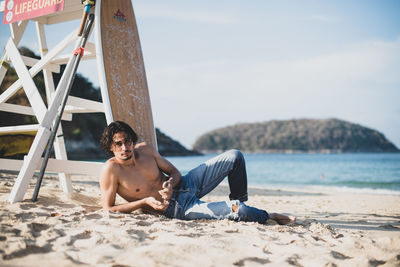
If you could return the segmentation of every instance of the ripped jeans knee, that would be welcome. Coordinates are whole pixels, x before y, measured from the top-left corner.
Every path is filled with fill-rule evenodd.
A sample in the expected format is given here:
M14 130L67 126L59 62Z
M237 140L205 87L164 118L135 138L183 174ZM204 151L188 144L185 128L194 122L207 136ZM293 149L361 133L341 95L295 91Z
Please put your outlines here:
M237 221L251 221L255 222L264 223L269 217L267 212L253 207L248 206L238 200L229 200L231 201L213 202L204 202L200 201L185 211L183 219L187 220L206 219L227 219Z

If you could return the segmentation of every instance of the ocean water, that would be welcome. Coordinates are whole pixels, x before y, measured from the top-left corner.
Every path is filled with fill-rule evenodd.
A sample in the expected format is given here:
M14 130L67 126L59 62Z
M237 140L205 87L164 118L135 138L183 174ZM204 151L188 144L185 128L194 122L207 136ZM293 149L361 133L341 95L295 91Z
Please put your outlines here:
M244 154L245 158L249 185L274 188L281 187L329 187L335 190L359 192L365 192L400 195L400 153L357 153L353 154ZM184 174L201 163L215 156L217 154L208 154L208 155L189 157L166 157L171 162Z

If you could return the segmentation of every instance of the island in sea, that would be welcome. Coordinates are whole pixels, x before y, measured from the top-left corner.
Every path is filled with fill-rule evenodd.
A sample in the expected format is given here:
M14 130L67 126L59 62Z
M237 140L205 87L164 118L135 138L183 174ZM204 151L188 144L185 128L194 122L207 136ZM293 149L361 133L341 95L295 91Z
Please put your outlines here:
M398 148L381 133L375 130L353 123L342 120L333 118L329 119L306 119L274 120L261 123L243 123L214 130L206 133L199 137L194 144L193 149L205 153L214 153L223 151L232 148L236 148L248 153L343 153L374 152L400 152Z

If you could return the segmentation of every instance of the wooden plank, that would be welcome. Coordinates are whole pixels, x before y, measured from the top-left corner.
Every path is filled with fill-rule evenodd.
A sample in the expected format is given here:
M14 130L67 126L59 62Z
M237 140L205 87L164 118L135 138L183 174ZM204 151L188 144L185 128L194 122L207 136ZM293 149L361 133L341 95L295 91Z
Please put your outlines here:
M67 21L80 19L82 16L83 8L84 8L80 0L68 0L64 1L64 7L63 11L47 15L48 16L41 17L37 19L42 19L42 23L50 25Z
M88 42L85 47L84 55L80 60L82 61L91 60L96 58L96 48L94 43ZM65 54L67 55L61 55L51 60L51 63L58 65L65 64L67 63L71 55L69 54Z
M15 113L27 115L33 116L35 115L32 108L31 107L19 105L6 103L1 103L0 106L0 110L2 111Z
M10 24L10 28L11 38L13 38L13 40L16 46L18 46L19 43L25 30L28 23L27 21L17 25L16 23L12 23ZM2 65L1 67L0 65L0 84L1 84L4 78L7 71L7 68ZM7 52L5 49L4 51L2 59L2 60L7 63L10 63L10 60L8 58Z
M103 100L106 106L106 112L107 121L114 120L122 120L129 124L135 131L138 135L140 141L145 141L156 148L157 147L149 94L140 42L131 0L103 0L96 2L96 14L100 14L99 24L96 30L97 55ZM113 114L107 114L109 112Z
M0 103L0 110L2 111L15 113L20 114L35 116L33 109L31 107L13 104L5 103ZM64 113L62 116L62 120L71 121L72 119L72 114L68 113Z
M38 124L32 124L30 125L9 126L6 126L0 127L0 134L4 134L5 133L9 134L18 133L25 133L29 132L29 133L38 131L40 125Z
M99 111L86 108L82 107L78 107L74 106L66 105L64 109L64 114L71 114L88 113L99 113Z
M81 98L72 96L69 96L67 102L67 104L73 106L81 108L86 108L84 109L91 110L97 112L104 112L104 107L102 103L100 102L95 101Z
M23 164L23 160L18 160L10 159L0 158L0 170L4 170L19 171L21 168Z
M42 23L36 22L36 28L40 51L41 57L42 59L48 52L48 50L46 38L44 27ZM44 69L43 72L44 79L45 83L45 87L46 93L47 103L51 103L51 97L55 90L55 89L52 72L47 70L48 69Z
M0 85L3 82L5 75L9 67L7 65L7 67L5 66L6 64L3 65L3 63L0 67ZM6 60L4 59L7 58L6 52L3 58L4 62L5 63L9 64L10 63Z
M25 56L21 56L22 59L26 66L32 67L33 66L39 62L39 59L37 59ZM44 65L44 70L48 70L52 72L59 73L60 71L60 66L58 65L49 63L45 67Z
M85 55L87 51L90 54L94 54L95 56L96 52L96 47L95 43L89 42L87 42L85 48L86 52L85 50Z
M66 13L60 16L56 16L48 17L46 23L46 24L50 25L68 21L81 19L83 11L83 6L81 6L80 10L78 10Z
M48 163L46 170L47 173L57 173L59 172L71 174L80 174L87 175L98 176L103 165L103 163L83 161L62 160L51 158ZM19 171L23 165L23 160L19 160L9 159L0 158L0 170L7 166L7 169L3 169L6 170ZM36 166L36 171L39 171L43 160L43 158L41 158L37 167Z
M68 55L61 55L56 58L55 57L52 61L51 59L51 63L59 65L64 64L66 64L71 56L70 54ZM96 58L96 55L93 53L85 52L84 56L81 59L81 61L91 60Z
M45 115L47 109L31 76L21 57L17 48L12 40L10 39L6 46L7 51L16 71L29 101L35 113L36 117L39 122L42 122Z
M20 23L16 22L10 24L10 27L11 37L16 45L18 45L25 31L29 21L21 21Z

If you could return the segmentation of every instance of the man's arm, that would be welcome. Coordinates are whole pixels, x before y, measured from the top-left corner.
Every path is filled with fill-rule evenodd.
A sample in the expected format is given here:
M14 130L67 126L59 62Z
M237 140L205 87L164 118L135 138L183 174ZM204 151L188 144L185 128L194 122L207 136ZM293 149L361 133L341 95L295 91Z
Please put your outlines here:
M156 210L165 210L167 203L163 203L157 200L152 197L148 197L143 199L122 204L118 205L115 205L115 201L118 184L118 179L113 173L111 164L106 164L102 170L100 180L101 196L102 206L104 210L115 211L129 213L133 211L144 207L149 206Z
M160 170L169 176L169 178L166 182L170 183L172 188L176 187L179 183L181 179L181 174L177 168L171 163L163 157L155 150L154 150L153 154L157 164Z
M152 149L153 155L159 169L163 172L168 175L169 179L162 184L163 189L159 190L159 194L160 194L164 202L162 203L168 203L172 196L173 192L173 188L175 188L180 182L181 178L181 174L175 166L163 157L154 149Z

